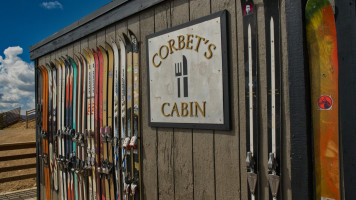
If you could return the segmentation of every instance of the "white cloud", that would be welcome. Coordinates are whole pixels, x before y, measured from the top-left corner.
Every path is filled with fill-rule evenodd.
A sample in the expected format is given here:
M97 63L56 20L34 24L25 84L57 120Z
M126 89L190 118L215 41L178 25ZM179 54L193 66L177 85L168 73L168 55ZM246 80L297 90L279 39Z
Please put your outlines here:
M51 1L49 2L43 2L41 3L41 7L42 7L49 10L54 9L63 9L63 6L60 2L56 1Z
M5 59L0 55L0 110L6 111L20 106L22 107L22 113L26 110L31 109L35 107L34 100L35 94L34 67L33 63L28 63L22 60L18 55L23 54L23 49L18 46L14 47L9 47L4 51Z

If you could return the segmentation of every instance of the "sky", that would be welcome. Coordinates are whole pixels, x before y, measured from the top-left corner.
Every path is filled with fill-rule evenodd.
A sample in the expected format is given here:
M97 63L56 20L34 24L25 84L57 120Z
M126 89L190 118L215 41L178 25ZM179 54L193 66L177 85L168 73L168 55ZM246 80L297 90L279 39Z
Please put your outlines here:
M14 108L21 107L21 113L24 114L26 110L35 108L35 101L34 63L30 60L29 47L35 44L89 14L108 3L112 0L59 0L55 1L49 0L45 1L41 0L12 0L10 1L0 0L0 17L1 21L0 26L0 102L0 113L5 112Z

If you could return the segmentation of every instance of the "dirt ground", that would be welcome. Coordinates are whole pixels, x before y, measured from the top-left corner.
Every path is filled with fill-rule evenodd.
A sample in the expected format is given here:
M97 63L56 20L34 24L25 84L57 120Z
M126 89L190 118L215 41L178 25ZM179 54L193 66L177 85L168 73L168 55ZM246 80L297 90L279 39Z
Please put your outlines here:
M26 122L20 122L4 129L0 131L0 144L13 143L26 142L35 141L35 121L29 123L29 127L30 128L26 129ZM24 180L5 183L0 184L0 193L2 193L24 189L28 188L32 188L36 186L36 182L35 178L31 178L33 179L28 179ZM34 163L37 161L33 158L31 159L26 159L11 161L0 162L0 168L5 167L11 167L9 166L28 164ZM25 170L22 170L7 172L0 173L0 178L10 177L16 175L22 175L36 173L36 169L29 169ZM3 156L17 155L26 153L35 153L35 149L25 149L21 150L4 151L4 152L0 151L0 157Z

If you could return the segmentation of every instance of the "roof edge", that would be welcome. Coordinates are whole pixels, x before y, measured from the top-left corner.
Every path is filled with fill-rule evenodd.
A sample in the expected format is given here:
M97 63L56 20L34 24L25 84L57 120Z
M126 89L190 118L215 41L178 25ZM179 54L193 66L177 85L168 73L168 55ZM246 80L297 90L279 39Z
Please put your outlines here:
M76 41L123 19L153 6L166 0L115 0L109 3L90 14L75 22L61 30L48 37L33 45L29 47L30 55L30 59L33 60L64 46Z

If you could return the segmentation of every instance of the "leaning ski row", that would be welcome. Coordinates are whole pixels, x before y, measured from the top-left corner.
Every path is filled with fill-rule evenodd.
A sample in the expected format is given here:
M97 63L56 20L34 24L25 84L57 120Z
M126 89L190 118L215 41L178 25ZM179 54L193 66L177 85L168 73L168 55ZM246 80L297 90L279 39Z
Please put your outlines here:
M139 86L139 59L138 42L133 32L129 31L129 35L123 34L123 39L119 37L95 48L82 49L82 53L76 53L73 57L63 56L51 62L38 66L38 97L37 107L38 117L37 121L42 140L40 156L42 160L41 175L41 181L45 186L46 199L51 199L51 191L57 193L58 197L65 200L110 199L141 199L140 145Z

